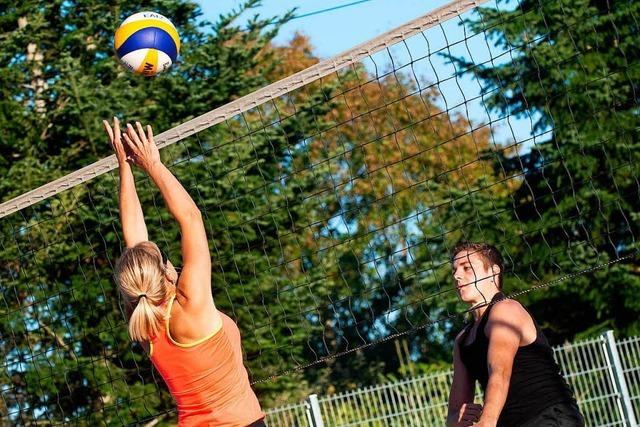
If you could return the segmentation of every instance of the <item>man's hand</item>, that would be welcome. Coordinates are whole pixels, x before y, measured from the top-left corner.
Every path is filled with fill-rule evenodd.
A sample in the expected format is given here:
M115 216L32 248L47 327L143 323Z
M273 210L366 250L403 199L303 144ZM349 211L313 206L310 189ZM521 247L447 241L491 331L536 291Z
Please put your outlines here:
M497 421L495 420L491 421L491 420L484 419L480 419L476 424L473 424L473 427L496 427L497 423Z
M477 427L496 427L497 423L494 421L489 421L481 420L472 426Z
M453 427L461 427L476 426L479 425L474 423L478 422L482 413L482 405L473 403L466 403L461 406L457 418Z

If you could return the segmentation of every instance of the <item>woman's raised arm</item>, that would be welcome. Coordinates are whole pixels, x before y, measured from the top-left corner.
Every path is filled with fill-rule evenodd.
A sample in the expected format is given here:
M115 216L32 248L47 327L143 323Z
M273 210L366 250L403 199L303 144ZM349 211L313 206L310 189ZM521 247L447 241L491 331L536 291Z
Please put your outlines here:
M122 143L119 120L114 116L113 123L113 129L106 119L102 122L109 139L112 148L115 152L119 167L119 177L120 181L119 194L119 209L124 238L126 247L132 247L141 242L148 240L148 234L141 206L136 190L134 177L128 159L125 148Z
M160 191L170 212L179 223L182 237L182 244L183 266L179 283L181 293L186 297L190 305L206 304L211 302L211 262L207 238L204 225L200 211L188 193L177 179L161 161L158 149L153 138L153 132L151 126L147 126L145 131L138 121L135 128L128 123L124 139L131 151L133 162L147 172Z

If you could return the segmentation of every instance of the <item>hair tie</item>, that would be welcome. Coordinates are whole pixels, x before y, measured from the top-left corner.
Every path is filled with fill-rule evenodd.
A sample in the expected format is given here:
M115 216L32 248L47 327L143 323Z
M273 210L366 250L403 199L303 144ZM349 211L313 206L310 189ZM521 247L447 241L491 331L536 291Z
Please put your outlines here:
M145 294L140 294L138 297L137 302L139 303L141 298L144 297L148 296Z

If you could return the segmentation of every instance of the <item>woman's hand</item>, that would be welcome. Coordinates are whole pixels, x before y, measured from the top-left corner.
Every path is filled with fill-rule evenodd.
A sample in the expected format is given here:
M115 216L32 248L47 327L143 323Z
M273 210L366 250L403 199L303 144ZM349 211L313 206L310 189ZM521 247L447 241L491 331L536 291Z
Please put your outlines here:
M146 127L146 134L141 124L137 121L135 129L131 124L127 123L127 129L124 135L124 139L131 154L132 161L139 167L148 173L152 170L154 166L161 163L159 151L154 141L152 128L148 124Z
M118 118L114 116L113 121L113 129L107 120L103 120L103 125L108 136L110 144L116 155L117 160L120 167L129 167L128 161L129 159L125 148L122 143L120 125Z

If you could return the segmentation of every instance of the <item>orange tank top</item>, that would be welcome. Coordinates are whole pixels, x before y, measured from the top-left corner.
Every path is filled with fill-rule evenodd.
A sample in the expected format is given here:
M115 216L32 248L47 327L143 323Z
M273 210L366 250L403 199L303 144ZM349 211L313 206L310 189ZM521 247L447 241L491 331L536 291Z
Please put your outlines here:
M220 312L222 320L222 326L217 332L194 343L182 344L174 341L169 332L169 314L159 334L150 341L150 358L166 383L171 394L176 401L180 427L193 426L244 427L265 417L258 400L250 385L247 371L243 364L239 329L232 319ZM171 313L174 296L169 301L167 312Z

